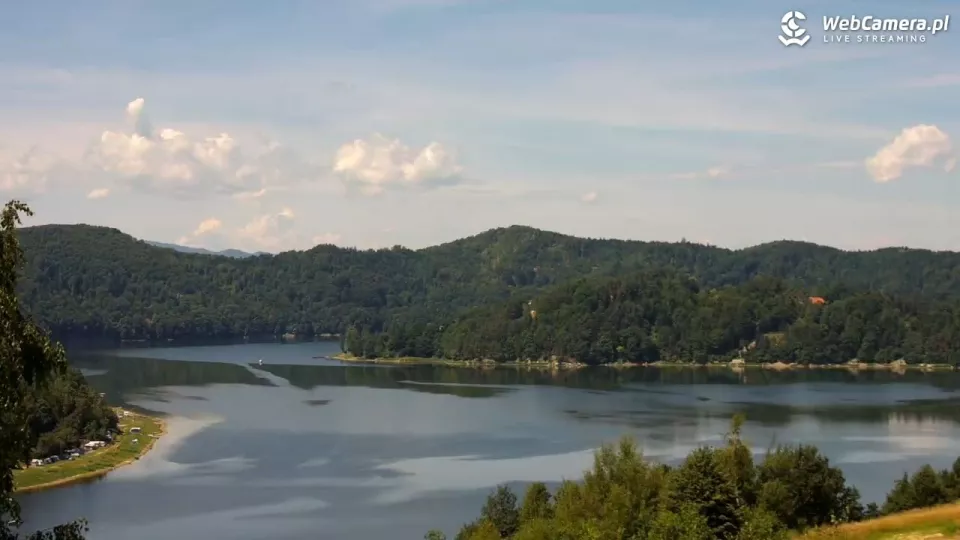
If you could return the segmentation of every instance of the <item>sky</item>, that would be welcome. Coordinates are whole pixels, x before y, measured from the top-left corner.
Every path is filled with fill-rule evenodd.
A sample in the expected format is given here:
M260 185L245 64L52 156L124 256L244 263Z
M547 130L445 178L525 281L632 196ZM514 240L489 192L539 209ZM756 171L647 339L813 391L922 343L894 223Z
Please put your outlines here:
M0 198L25 200L37 214L25 224L84 223L114 227L139 238L216 249L232 248L277 252L328 243L365 249L402 245L417 249L517 223L579 236L666 241L686 240L736 248L782 239L802 240L852 249L900 246L960 251L960 142L960 2L930 2L781 0L640 2L633 0L203 0L92 0L85 2L37 0L3 5L0 57ZM945 32L823 32L823 16L930 19L955 16ZM802 11L809 43L786 47L779 39L784 12ZM878 34L907 35L907 42L869 42Z

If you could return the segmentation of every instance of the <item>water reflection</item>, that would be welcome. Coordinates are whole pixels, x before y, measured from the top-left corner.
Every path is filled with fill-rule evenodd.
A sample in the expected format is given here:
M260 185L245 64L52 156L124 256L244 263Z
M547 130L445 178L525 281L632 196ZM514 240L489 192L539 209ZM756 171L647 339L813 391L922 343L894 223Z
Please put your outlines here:
M745 436L759 455L779 443L814 443L839 465L868 501L881 499L901 472L929 463L942 468L951 464L960 445L958 374L821 371L796 372L656 369L620 370L605 368L550 372L510 368L479 370L434 366L352 366L314 357L333 353L330 343L134 350L115 354L71 355L71 359L110 400L169 415L171 430L145 458L95 484L22 497L28 522L40 526L84 515L93 523L92 539L120 540L136 532L137 538L202 537L263 538L262 522L271 523L269 538L294 539L319 530L331 538L419 538L433 525L450 530L475 516L488 490L498 483L575 478L591 463L593 448L626 434L635 437L649 458L676 463L698 445L720 443L733 413L746 413Z

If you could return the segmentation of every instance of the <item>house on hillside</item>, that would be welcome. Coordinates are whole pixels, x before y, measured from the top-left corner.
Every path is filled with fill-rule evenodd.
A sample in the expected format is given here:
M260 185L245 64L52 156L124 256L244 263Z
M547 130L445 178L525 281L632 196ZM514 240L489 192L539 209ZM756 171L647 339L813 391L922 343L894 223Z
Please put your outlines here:
M826 304L826 300L822 297L816 296L812 296L810 297L809 298L809 302L814 305L822 305Z

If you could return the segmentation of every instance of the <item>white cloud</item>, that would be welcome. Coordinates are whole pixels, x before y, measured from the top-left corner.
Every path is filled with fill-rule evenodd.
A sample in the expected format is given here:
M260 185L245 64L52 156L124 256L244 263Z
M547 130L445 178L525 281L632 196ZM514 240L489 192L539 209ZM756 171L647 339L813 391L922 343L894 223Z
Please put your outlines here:
M270 251L277 251L298 243L298 238L294 230L295 218L293 211L288 208L284 208L279 213L259 215L236 232L237 239L243 248Z
M130 117L135 118L139 117L142 114L145 103L144 98L138 98L128 103L126 109L127 113Z
M328 233L330 232L314 236L311 241L312 245L316 245L337 244L342 239L342 235L335 233Z
M587 193L586 193L581 196L581 201L588 203L592 203L596 201L598 197L597 191L592 191Z
M127 115L131 119L133 127L135 133L144 137L149 137L152 131L152 128L144 112L145 103L145 99L141 97L129 102L126 108Z
M100 199L109 196L110 192L109 188L98 188L89 192L86 197L88 199Z
M200 223L193 233L194 236L200 236L217 230L221 228L222 223L219 219L213 218L208 218Z
M167 128L154 132L146 120L144 98L138 98L127 105L127 113L133 123L133 133L104 131L88 156L88 164L95 170L108 173L135 187L181 196L193 196L212 193L246 194L256 197L265 193L268 185L307 179L311 175L310 166L276 143L271 143L263 148L248 150L234 137L227 133L198 138L194 138L179 130Z
M341 146L337 153L333 166L333 171L349 184L357 186L365 195L376 195L393 186L428 186L440 183L452 183L459 179L462 169L454 155L438 142L433 142L419 150L412 149L396 139L389 139L378 133L367 140L359 139Z
M706 170L677 173L669 175L669 178L677 180L687 180L710 179L724 178L729 176L732 172L732 167L725 165L718 165L706 169Z
M25 152L18 154L0 153L0 191L19 191L40 192L45 189L49 175L57 165L57 161L54 157L42 152L35 148L31 148Z
M211 234L221 229L222 227L222 223L219 219L211 217L204 220L197 226L193 232L180 238L176 243L187 245L195 243L200 238Z
M931 167L941 160L945 163L943 168L949 172L955 163L955 158L952 153L952 142L948 134L933 125L920 125L906 128L890 143L882 148L865 162L866 169L876 182L886 182L900 178L907 167Z

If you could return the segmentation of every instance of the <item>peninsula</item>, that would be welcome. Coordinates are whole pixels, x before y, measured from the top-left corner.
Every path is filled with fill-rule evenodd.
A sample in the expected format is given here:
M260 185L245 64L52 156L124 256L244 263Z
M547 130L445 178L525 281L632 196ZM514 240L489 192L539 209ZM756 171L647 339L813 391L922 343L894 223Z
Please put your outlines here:
M88 441L76 449L70 449L62 454L41 459L34 459L28 466L14 472L14 488L16 493L33 492L90 481L102 477L111 471L134 462L148 452L165 432L165 424L162 419L118 409L117 413L120 421L114 434L106 441Z

